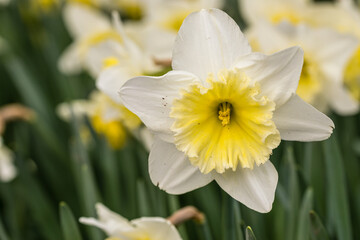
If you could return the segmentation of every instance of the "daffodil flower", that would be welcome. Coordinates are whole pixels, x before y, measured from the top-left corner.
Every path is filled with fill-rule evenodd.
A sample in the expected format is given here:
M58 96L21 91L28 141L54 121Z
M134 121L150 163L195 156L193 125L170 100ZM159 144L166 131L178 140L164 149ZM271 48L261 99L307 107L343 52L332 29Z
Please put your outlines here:
M144 217L130 221L119 215L111 211L99 202L96 206L97 214L99 219L89 218L84 217L80 218L80 222L84 224L93 226L97 227L101 229L108 235L108 239L115 240L181 240L181 238L175 227L167 220L163 218L157 217Z
M359 107L357 102L351 95L350 91L345 87L343 74L346 68L348 62L358 46L359 42L356 38L350 35L341 34L331 29L325 28L313 28L304 24L293 25L287 22L283 22L276 26L260 22L253 25L250 30L251 38L255 40L260 51L267 53L271 53L285 47L297 45L303 47L305 54L303 68L297 90L297 94L307 102L324 112L330 108L339 114L344 115L348 115L356 113Z
M119 149L124 145L127 135L128 130L134 134L139 135L143 134L142 131L138 134L137 131L141 124L140 119L121 104L115 103L106 95L98 91L94 91L91 95L89 100L75 100L70 103L64 103L59 105L57 109L58 114L63 120L69 121L72 115L79 118L79 117L88 116L94 129L99 134L105 136L110 145L115 149ZM80 133L83 138L84 142L87 142L87 130L82 127ZM148 145L148 140L147 138L144 145Z
M95 78L99 77L100 72L107 68L121 63L122 68L127 70L124 73L128 75L138 74L144 71L156 71L157 69L150 55L146 53L146 50L140 49L135 42L128 37L117 14L113 13L113 23L104 15L96 9L86 5L75 3L70 3L65 6L64 13L64 21L70 33L75 40L64 52L60 58L58 65L61 72L65 74L75 74L80 72L84 69L88 71Z
M149 171L152 182L170 194L182 194L203 186L214 180L230 195L250 208L260 212L267 212L271 210L278 178L277 172L269 159L273 149L279 145L281 140L317 141L329 138L334 126L329 118L299 98L295 93L301 72L303 60L303 51L298 47L293 47L268 56L258 53L253 53L246 39L235 22L223 10L211 9L190 14L185 20L177 36L173 50L172 71L160 77L137 77L127 81L120 90L120 96L125 106L141 118L146 126L155 133L156 138L149 155Z
M313 15L317 25L321 26L330 27L336 30L341 33L345 33L355 35L360 42L360 12L359 8L355 5L354 1L348 0L341 0L336 3L329 6L325 9ZM360 102L360 43L357 48L353 53L351 57L346 66L344 73L344 81L346 86L351 93L354 99Z

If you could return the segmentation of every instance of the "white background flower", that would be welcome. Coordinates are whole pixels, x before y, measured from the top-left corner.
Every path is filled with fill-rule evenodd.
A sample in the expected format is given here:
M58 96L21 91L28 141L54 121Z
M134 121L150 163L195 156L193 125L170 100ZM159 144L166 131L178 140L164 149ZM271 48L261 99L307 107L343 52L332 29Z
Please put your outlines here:
M153 240L181 240L181 238L175 227L167 220L163 218L159 217L144 217L130 221L119 215L111 211L102 204L98 203L96 207L98 219L81 217L80 220L81 223L97 227L101 229L110 237L116 237L125 240L150 239L149 240L155 239Z
M301 78L298 90L304 91L298 94L321 111L327 111L329 107L339 114L346 115L353 114L358 111L358 103L351 97L350 93L345 87L343 83L343 76L345 69L347 63L357 48L358 42L356 38L350 35L341 34L331 29L325 28L313 28L304 24L293 25L287 22L283 22L276 26L273 26L264 22L259 22L252 26L250 30L251 38L256 41L260 51L267 53L271 53L283 48L296 45L300 46L304 49L305 57L305 62L303 74L308 71L311 64L314 66L312 70L318 74L312 74L313 85L318 85L318 89L311 95L312 85L302 82L304 75Z

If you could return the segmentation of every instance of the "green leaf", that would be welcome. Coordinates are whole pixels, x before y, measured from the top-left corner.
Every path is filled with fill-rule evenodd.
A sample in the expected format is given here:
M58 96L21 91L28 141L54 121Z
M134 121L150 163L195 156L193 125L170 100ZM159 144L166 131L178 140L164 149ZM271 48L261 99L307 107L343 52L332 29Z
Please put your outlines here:
M205 218L203 223L201 225L202 231L204 238L204 240L213 240L213 237L212 237L210 229L206 218Z
M172 214L176 211L180 209L179 197L176 195L170 195L168 194L167 196L170 213ZM188 240L189 238L184 224L177 226L179 232L182 237L183 240Z
M339 240L352 240L353 238L352 234L350 216L348 196L347 193L343 161L335 136L333 136L328 140L323 143L325 158L328 187L329 200L330 202L328 205L328 210L331 222L334 226Z
M0 239L3 240L10 240L6 232L5 231L2 221L1 217L0 219Z
M236 239L239 240L244 240L242 226L242 222L240 209L239 202L234 199L233 200L232 202L233 204L235 219L235 223Z
M102 138L97 146L96 151L99 152L96 163L98 164L101 175L101 179L103 180L101 187L104 192L104 202L107 206L117 212L120 211L122 204L121 200L122 193L121 195L122 186L120 186L120 176L119 176L117 160L113 150L111 149L106 140Z
M234 211L233 206L234 208L233 199L227 193L223 192L222 194L223 196L222 209L223 207L223 225L222 229L223 233L223 239L234 240L236 239L236 235L235 237L236 231L235 220Z
M312 209L313 205L313 190L310 188L308 188L303 199L302 204L300 210L298 225L297 232L297 240L305 240L309 239L310 224L309 213Z
M249 225L246 229L246 240L256 240L256 238L250 226Z
M42 90L35 84L34 78L29 70L24 63L18 57L9 55L4 64L10 75L15 85L23 99L25 104L34 109L37 115L34 124L35 128L44 139L46 144L59 156L66 158L64 154L63 144L59 140L54 130L55 128L52 123L54 119L50 113L52 112L51 107L47 104L48 100L44 95Z
M95 204L100 201L99 197L98 190L95 179L89 159L88 153L80 136L80 124L77 119L73 117L72 126L73 124L74 144L71 145L74 175L76 176L76 181L77 189L79 193L83 216L90 217L96 217ZM92 240L103 240L103 235L100 230L93 227L87 227L88 238Z
M60 217L61 226L63 234L64 240L82 240L78 227L77 223L74 217L72 212L65 202L61 202L59 207Z
M142 180L138 180L137 183L137 201L138 205L139 213L141 216L151 216L151 209L149 201L147 192L145 186L144 182Z
M285 157L288 162L288 169L289 173L288 180L289 181L288 188L287 192L288 191L290 207L287 211L287 219L286 238L284 239L294 239L295 237L297 223L298 217L298 211L300 203L300 197L299 186L294 154L292 146L286 148Z
M309 215L310 223L310 239L313 240L329 240L328 234L327 233L320 219L317 214L313 211L310 211Z

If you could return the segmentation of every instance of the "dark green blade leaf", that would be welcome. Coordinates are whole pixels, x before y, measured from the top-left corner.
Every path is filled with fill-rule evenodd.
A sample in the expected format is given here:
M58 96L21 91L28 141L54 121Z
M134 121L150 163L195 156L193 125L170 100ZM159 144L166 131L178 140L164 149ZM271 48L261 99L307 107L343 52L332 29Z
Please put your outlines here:
M320 219L317 214L313 211L310 211L309 217L310 219L310 239L313 240L329 240L328 234L327 233Z
M297 232L297 240L305 240L309 239L310 224L310 220L308 216L310 211L312 210L313 204L313 190L310 188L308 188L303 199L299 215L299 218Z
M251 228L251 227L248 226L246 229L246 240L256 240L256 238Z
M5 240L10 240L6 232L5 231L1 218L0 219L0 239Z
M331 202L327 205L329 206L328 210L331 222L335 228L337 236L339 240L353 240L352 234L350 216L348 196L347 194L345 177L343 161L335 136L333 136L328 140L323 143L327 176L328 185L329 199Z
M77 223L74 217L72 212L65 202L61 202L59 207L60 217L61 226L63 234L64 240L82 240L82 238L79 231Z

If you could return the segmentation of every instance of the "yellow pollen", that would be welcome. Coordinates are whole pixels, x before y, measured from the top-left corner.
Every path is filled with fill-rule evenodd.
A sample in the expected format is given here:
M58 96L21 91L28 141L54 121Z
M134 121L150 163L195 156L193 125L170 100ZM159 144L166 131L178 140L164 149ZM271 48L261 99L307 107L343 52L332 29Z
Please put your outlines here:
M229 124L230 122L231 105L231 104L227 102L224 102L219 105L219 116L218 118L222 121L222 125L225 126Z

